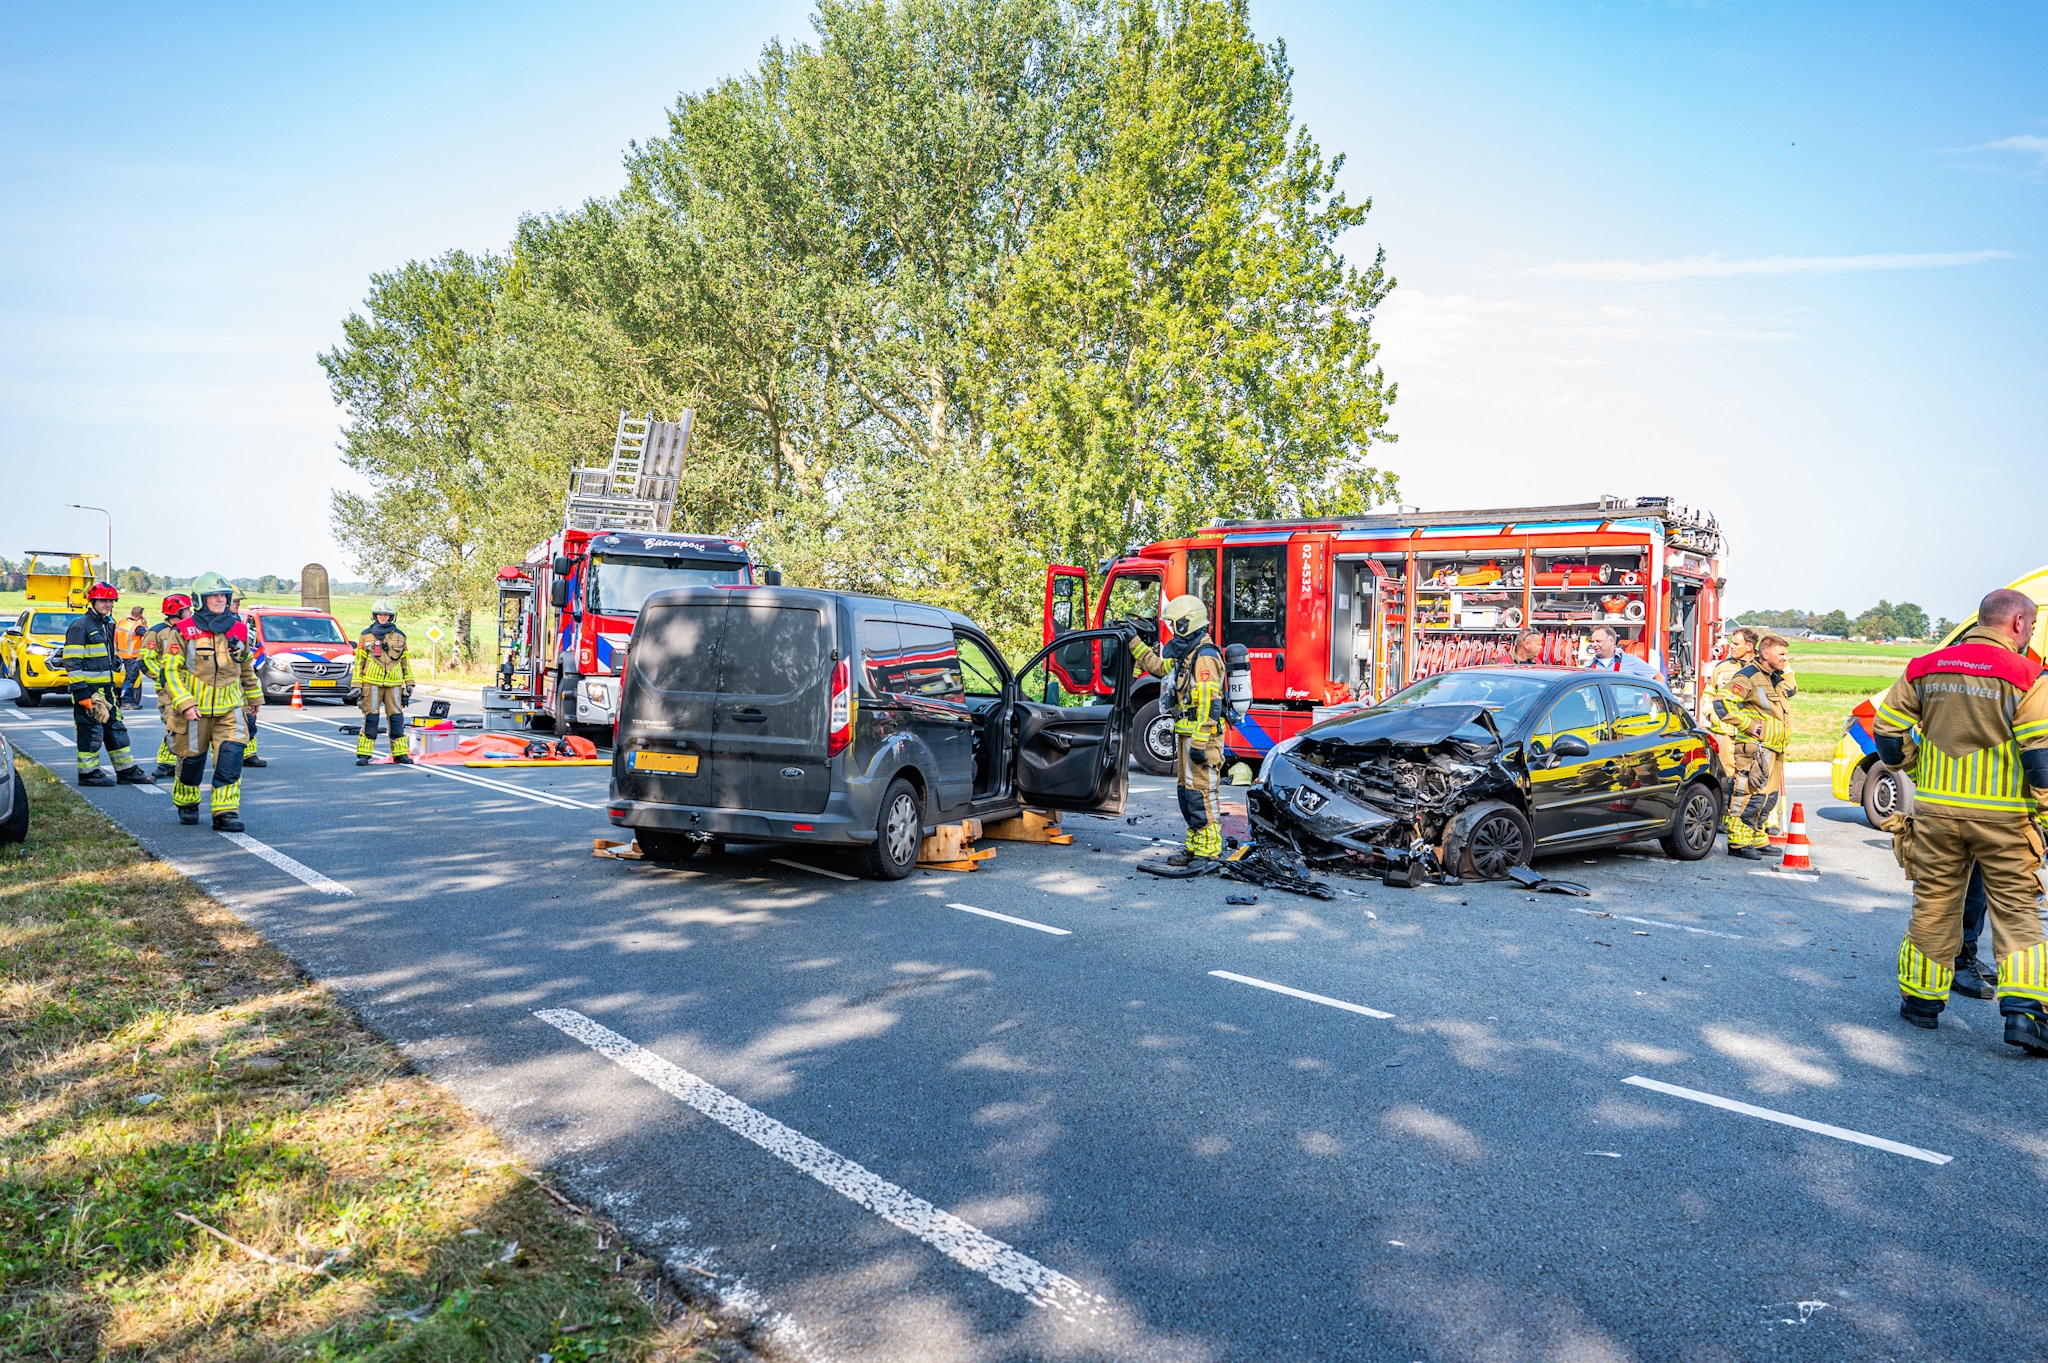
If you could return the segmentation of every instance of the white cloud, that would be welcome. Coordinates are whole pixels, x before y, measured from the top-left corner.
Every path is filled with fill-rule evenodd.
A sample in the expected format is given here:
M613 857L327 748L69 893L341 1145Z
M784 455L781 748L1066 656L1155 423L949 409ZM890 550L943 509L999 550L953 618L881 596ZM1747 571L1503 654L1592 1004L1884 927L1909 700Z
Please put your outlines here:
M1967 252L1870 254L1816 257L1774 256L1731 260L1717 253L1660 261L1628 261L1624 260L1560 262L1523 271L1533 277L1612 283L1657 282L1683 279L1844 273L1965 266L2012 258L2012 253L2000 250L1983 250Z
M2048 169L2048 136L2022 134L1999 139L1971 148L1974 151L2012 151L2035 156L2039 161L2039 168Z

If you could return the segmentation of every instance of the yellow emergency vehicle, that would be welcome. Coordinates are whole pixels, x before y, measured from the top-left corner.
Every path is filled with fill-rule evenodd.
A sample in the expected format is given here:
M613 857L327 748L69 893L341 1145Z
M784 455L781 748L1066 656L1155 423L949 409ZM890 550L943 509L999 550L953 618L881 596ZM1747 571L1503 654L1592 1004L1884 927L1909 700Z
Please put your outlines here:
M18 682L21 690L17 705L34 708L48 695L68 699L69 678L61 661L66 629L86 611L86 593L97 577L99 556L84 553L27 550L26 607L0 631L0 675Z

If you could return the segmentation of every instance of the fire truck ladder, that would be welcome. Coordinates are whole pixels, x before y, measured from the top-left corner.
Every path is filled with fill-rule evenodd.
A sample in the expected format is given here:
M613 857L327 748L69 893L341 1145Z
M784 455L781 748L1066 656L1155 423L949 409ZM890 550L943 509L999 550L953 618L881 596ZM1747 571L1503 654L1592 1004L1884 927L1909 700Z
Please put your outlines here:
M656 420L651 412L641 417L621 410L610 463L603 466L579 466L572 471L565 518L566 528L590 531L614 530L659 533L670 530L678 480L693 426L693 411L684 409L675 423Z

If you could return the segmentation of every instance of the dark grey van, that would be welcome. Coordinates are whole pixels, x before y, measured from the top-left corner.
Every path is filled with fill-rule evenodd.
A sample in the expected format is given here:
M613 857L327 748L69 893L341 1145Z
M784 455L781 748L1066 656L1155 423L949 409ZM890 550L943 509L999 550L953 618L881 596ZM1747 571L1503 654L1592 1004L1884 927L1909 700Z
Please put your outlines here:
M941 822L1009 817L1025 805L1053 809L1120 813L1127 795L1130 661L1125 635L1109 630L1069 632L1014 672L982 631L959 613L879 597L790 588L698 586L656 592L644 603L628 646L608 807L611 823L633 829L645 857L679 861L711 842L816 843L855 848L867 873L894 880L911 872L923 837Z

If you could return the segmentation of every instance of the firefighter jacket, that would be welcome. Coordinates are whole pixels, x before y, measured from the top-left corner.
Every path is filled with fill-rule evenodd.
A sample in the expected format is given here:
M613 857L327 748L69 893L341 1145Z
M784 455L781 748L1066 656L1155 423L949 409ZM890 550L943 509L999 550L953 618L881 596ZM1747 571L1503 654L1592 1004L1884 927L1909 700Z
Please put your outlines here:
M353 686L402 687L412 683L406 636L394 623L381 625L374 623L360 635L355 656Z
M1197 743L1207 743L1222 733L1225 716L1225 666L1222 654L1203 632L1192 637L1195 641L1179 659L1169 656L1177 651L1170 645L1164 654L1140 640L1134 640L1134 661L1139 669L1152 675L1171 678L1170 711L1174 717L1174 733L1192 738Z
M1706 678L1704 689L1706 704L1705 712L1706 726L1711 732L1736 737L1737 731L1732 717L1735 699L1728 688L1745 664L1733 658L1724 658L1713 665Z
M177 647L163 659L161 682L172 710L181 713L187 705L196 705L201 716L218 716L261 703L262 697L245 625L231 613L212 614L201 612L171 625L177 634Z
M1909 741L1917 729L1917 758L1912 758L1916 813L1999 822L2021 821L2048 800L2048 781L2028 781L2026 754L2048 751L2048 680L2041 664L2015 651L2002 633L1982 627L1970 630L1957 644L1913 660L1876 709L1876 735ZM2048 759L2032 758L2038 768Z
M1765 670L1759 662L1752 661L1741 667L1727 685L1723 699L1716 702L1716 707L1730 726L1729 731L1741 740L1758 744L1774 753L1783 754L1789 743L1789 706L1779 689L1778 676Z
M124 671L117 653L114 621L95 610L88 610L68 627L62 649L63 666L69 678L69 689L74 701L83 702L94 692L112 690Z
M164 671L167 661L181 650L182 640L179 630L180 619L165 619L151 626L143 637L141 658L143 671L156 685L161 693L166 689Z

